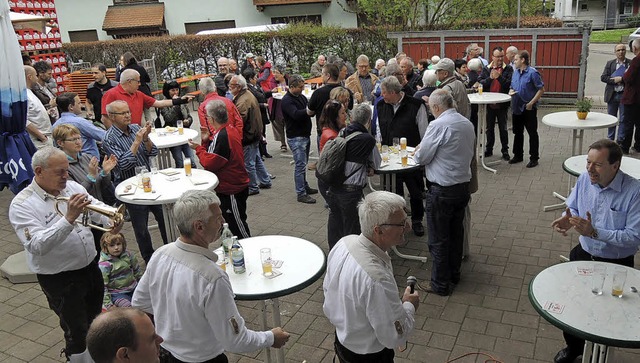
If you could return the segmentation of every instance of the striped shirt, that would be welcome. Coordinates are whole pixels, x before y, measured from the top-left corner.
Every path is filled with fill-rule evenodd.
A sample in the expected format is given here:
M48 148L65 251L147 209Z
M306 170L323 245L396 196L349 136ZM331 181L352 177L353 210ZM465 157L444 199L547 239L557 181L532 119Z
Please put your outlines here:
M135 156L130 150L131 146L135 141L137 132L141 129L141 125L127 125L128 133L124 132L114 125L107 130L103 143L106 153L109 155L114 154L117 158L118 162L116 166L112 171L112 175L115 186L125 180L136 175L135 170L135 166L142 166L150 170L149 156L157 156L158 152L157 146L153 145L151 152L147 152L145 145L141 144Z

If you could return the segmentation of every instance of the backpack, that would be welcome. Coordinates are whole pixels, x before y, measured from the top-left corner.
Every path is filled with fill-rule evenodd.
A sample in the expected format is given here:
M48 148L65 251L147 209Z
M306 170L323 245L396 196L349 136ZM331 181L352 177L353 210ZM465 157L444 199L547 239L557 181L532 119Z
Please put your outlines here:
M347 142L362 132L355 132L346 137L339 136L334 139L327 141L320 155L316 168L316 177L325 183L330 186L337 186L341 185L353 174L346 176L344 172L347 144Z

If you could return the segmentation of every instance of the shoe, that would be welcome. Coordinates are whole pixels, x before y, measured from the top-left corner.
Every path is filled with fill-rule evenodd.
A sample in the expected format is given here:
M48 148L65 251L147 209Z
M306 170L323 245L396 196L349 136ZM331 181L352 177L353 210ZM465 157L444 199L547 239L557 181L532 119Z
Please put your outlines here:
M308 195L305 194L297 197L297 201L302 203L309 204L315 204L316 202L316 200Z
M554 363L573 363L577 357L581 355L572 353L569 347L565 347L565 348L559 351L554 358Z
M283 152L287 152L287 150L288 150L286 145L281 145L280 149L282 153Z
M526 168L532 168L538 166L539 164L537 160L531 160L526 166Z
M442 296L448 296L450 295L450 291L439 291L434 289L430 283L426 288L425 290L427 293L431 293L436 294Z
M131 219L130 214L128 210L128 209L125 208L124 217L123 215L123 220L126 222L131 222Z
M263 156L266 158L273 158L273 156L268 153L265 153Z
M485 151L484 154L485 157L489 157L493 156L493 152L491 151Z
M259 190L255 190L251 191L251 189L248 194L250 196L259 194L260 192Z
M510 155L507 153L503 153L502 155L502 159L506 161L510 161Z
M259 188L262 189L271 189L272 185L270 184L259 184Z
M425 232L424 228L421 222L419 221L414 221L416 222L412 222L412 229L415 235L418 236L424 236Z
M312 162L314 163L309 163L307 168L309 169L307 170L316 170L317 162Z
M318 194L318 190L307 186L306 188L305 186L305 190L308 195Z
M271 180L276 179L276 176L271 174L268 174L268 175Z
M521 157L517 157L515 156L511 159L510 159L508 163L510 164L514 164L519 163L523 161L523 158Z
M629 149L626 149L622 148L622 151L624 155L628 155L629 153Z

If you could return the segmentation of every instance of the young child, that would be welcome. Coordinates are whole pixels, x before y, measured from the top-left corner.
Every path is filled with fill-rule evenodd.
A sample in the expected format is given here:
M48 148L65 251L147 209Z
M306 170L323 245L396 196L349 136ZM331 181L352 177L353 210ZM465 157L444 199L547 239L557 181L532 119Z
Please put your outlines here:
M101 248L99 267L102 273L104 282L104 288L103 309L109 309L114 306L123 307L130 307L133 294L138 283L143 273L134 255L126 250L126 240L122 233L115 234L105 233L102 237L100 242Z

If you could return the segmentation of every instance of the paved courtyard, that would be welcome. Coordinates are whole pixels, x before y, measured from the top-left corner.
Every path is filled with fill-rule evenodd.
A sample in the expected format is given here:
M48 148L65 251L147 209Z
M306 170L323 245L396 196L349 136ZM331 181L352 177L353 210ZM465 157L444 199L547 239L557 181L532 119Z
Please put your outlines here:
M541 156L539 168L527 169L524 162L513 166L501 161L495 175L483 170L479 170L480 188L472 200L471 254L463 264L462 280L451 297L442 297L421 292L421 303L416 316L416 328L403 352L396 350L396 362L428 362L443 363L470 353L485 353L481 356L473 354L461 358L456 362L483 362L490 356L502 362L519 363L550 362L557 351L563 347L562 333L538 315L531 306L527 294L529 281L541 270L560 261L559 254L567 255L570 248L577 243L577 233L564 237L552 231L550 224L561 212L542 212L542 206L557 203L552 191L566 192L569 175L562 170L562 162L570 155L571 131L546 127L540 121ZM0 277L0 362L59 362L63 336L56 317L48 308L46 300L37 284L14 284ZM269 170L276 177L272 188L249 198L249 224L253 235L287 235L301 237L317 244L327 252L326 231L327 211L320 202L312 206L296 202L293 181L290 153L280 153L278 144L270 139L269 150L275 156L265 162ZM304 290L281 299L282 327L293 335L286 347L287 362L333 362L334 329L322 313L323 294L321 279ZM8 206L13 195L7 190L0 192L0 261L22 249L7 219ZM407 275L415 275L423 286L429 282L431 263L402 260L391 254L400 291L405 287ZM259 329L261 318L258 302L237 302L250 328ZM410 234L407 245L399 249L404 252L428 256L426 237L418 238ZM640 361L640 351L617 350L613 362L628 363ZM230 362L258 362L264 359L262 352L241 355L229 354ZM606 135L605 129L585 132L585 148L593 141ZM124 230L132 249L138 251L129 222ZM545 108L540 111L540 118L546 113L561 110L557 108ZM316 180L312 172L307 172L310 185L315 186ZM161 240L156 230L153 234L156 248ZM638 159L640 154L629 155Z

